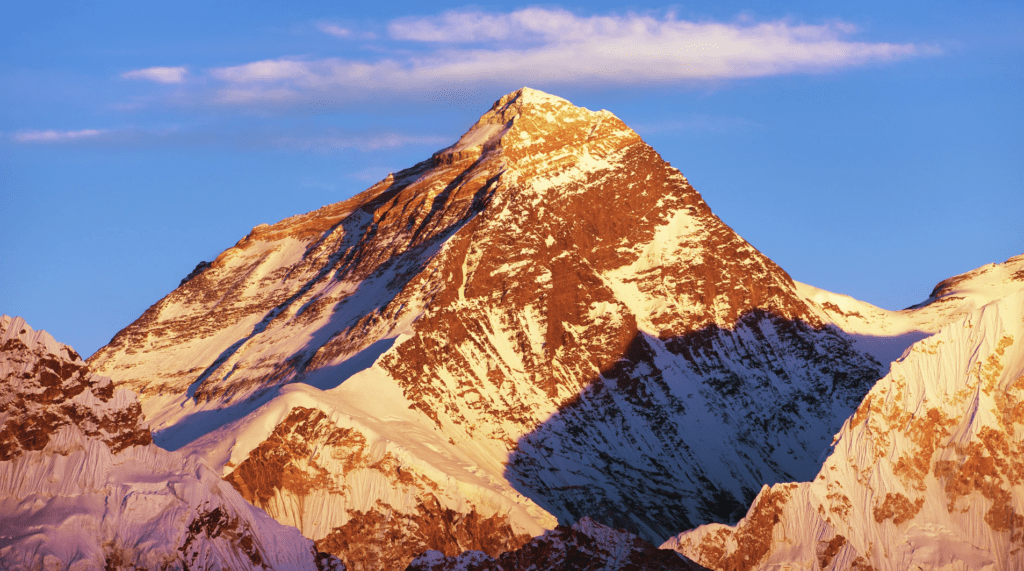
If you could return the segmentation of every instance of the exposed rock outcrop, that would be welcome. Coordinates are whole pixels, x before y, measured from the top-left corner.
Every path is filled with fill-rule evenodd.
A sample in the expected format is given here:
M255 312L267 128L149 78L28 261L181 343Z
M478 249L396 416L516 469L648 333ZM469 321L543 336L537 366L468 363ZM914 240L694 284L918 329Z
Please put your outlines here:
M105 570L152 569L199 569L344 571L339 559L316 551L312 542L302 537L296 529L285 527L252 506L204 465L154 446L134 394L123 388L114 389L110 379L94 375L74 351L42 331L33 331L21 318L0 317L0 451L0 568L11 571L46 569Z

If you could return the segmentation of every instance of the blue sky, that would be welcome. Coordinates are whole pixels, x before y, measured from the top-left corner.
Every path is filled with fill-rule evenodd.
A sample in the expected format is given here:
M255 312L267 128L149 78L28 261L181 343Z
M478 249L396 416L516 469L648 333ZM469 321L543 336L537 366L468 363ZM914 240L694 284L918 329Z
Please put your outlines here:
M938 280L1024 252L1024 9L1019 2L717 2L704 5L641 3L536 4L376 3L357 7L340 2L279 3L137 2L7 4L0 26L0 208L4 225L0 267L0 312L20 316L88 356L175 286L199 261L210 260L258 225L344 199L451 143L501 95L526 85L620 116L686 176L721 218L798 280L894 309L922 301Z

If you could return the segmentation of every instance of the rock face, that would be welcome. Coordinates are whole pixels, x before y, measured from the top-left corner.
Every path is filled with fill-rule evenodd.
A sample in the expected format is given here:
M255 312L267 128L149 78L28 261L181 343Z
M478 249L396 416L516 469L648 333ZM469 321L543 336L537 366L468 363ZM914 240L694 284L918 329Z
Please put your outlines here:
M98 439L115 454L133 446L150 444L152 439L149 429L142 422L142 410L135 395L126 389L115 390L111 379L91 374L87 366L73 349L57 342L44 332L34 332L22 319L2 316L0 320L0 369L4 381L0 391L3 415L0 419L0 461L11 461L27 453L43 450L62 426L76 427L85 437Z
M99 570L132 569L344 569L338 559L316 552L312 544L294 529L284 527L251 506L205 466L153 446L135 395L123 388L114 389L110 379L94 375L74 351L41 331L33 331L22 319L1 316L0 321L0 423L0 565L4 570L53 569Z
M418 550L432 547L450 555L476 548L495 556L560 523L569 524L586 515L654 542L704 522L736 522L764 483L813 478L831 438L886 368L873 355L901 354L914 324L872 336L889 342L883 352L839 327L857 318L829 312L846 302L796 282L718 219L682 175L609 111L592 112L538 91L524 89L501 98L457 143L349 200L257 229L209 264L203 263L176 289L89 359L95 370L138 392L159 444L200 454L248 498L360 570L407 563Z
M679 535L664 544L709 567L726 570L794 568L832 570L988 569L1024 570L1024 314L1024 255L998 266L989 266L941 283L929 302L907 313L957 310L939 333L917 343L867 395L836 437L833 452L812 482L764 486L745 518L733 527L713 523ZM976 308L979 298L988 302Z
M515 551L505 553L496 559L478 551L467 552L457 557L447 557L437 551L429 551L416 558L406 571L516 571L539 570L564 571L707 571L702 567L673 551L661 550L623 530L614 530L585 517L571 527L563 526L534 539Z

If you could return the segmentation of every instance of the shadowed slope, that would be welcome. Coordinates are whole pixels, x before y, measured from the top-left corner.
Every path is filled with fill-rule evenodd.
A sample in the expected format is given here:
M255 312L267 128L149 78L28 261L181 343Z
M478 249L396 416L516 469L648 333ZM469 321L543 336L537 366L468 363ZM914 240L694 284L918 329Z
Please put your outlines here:
M429 551L416 558L405 571L522 571L535 570L566 571L707 571L703 567L672 551L657 549L652 545L623 530L606 527L587 517L572 526L560 526L556 529L532 540L517 550L504 553L499 558L492 558L479 551L466 552L457 557L447 557L436 551Z
M729 330L713 325L687 335L661 340L642 333L635 338L623 357L537 429L521 438L509 460L507 478L564 523L586 515L654 541L705 522L737 522L762 484L813 477L832 437L878 376L878 364L853 349L850 341L831 328L818 329L756 310L744 316Z

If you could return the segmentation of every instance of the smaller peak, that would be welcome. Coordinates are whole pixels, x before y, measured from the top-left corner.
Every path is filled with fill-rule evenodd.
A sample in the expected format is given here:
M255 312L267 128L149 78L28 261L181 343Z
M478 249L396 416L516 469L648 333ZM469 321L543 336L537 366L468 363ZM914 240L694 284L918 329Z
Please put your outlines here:
M71 361L80 359L79 355L70 347L58 342L47 332L43 330L34 330L22 317L3 315L0 318L0 346L5 346L10 339L17 339L24 346L33 351L39 349L51 354L64 357ZM65 353L62 356L62 349Z

